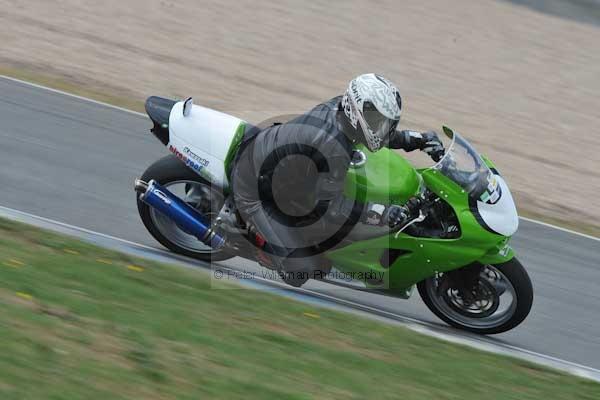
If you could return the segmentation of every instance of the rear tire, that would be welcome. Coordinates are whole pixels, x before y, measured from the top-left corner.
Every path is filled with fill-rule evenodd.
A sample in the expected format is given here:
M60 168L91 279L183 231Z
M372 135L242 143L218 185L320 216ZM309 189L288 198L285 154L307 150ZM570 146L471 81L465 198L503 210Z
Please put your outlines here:
M531 309L533 301L533 289L531 281L526 271L520 262L515 257L509 261L504 263L491 266L500 272L508 281L514 291L516 305L511 311L510 317L505 320L501 320L497 325L486 326L482 325L478 326L480 322L475 318L471 318L473 324L468 323L468 318L463 318L458 314L453 314L450 308L444 307L440 300L440 297L433 298L435 292L434 288L436 277L432 277L418 283L417 285L420 296L429 309L439 318L453 327L479 334L496 334L508 331L514 328L524 321Z
M207 262L216 261L220 261L234 257L234 255L224 249L205 251L201 251L183 247L172 240L163 233L157 224L153 215L154 211L137 197L137 203L138 211L144 225L149 232L157 241L170 250L176 253ZM160 159L151 165L143 174L140 179L146 182L153 180L164 186L174 182L181 181L197 182L199 184L211 187L212 192L219 193L212 186L210 182L200 176L188 168L173 155L169 155Z

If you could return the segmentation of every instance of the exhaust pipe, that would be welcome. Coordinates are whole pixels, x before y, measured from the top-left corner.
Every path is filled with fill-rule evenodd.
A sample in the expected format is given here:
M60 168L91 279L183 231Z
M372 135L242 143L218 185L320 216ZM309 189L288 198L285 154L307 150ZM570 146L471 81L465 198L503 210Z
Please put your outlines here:
M209 224L207 225L203 216L196 210L153 180L147 183L136 178L135 185L135 190L139 195L139 199L151 207L157 210L169 218L183 231L197 238L203 243L214 249L218 249L224 246L225 242L224 238L219 235L210 228Z

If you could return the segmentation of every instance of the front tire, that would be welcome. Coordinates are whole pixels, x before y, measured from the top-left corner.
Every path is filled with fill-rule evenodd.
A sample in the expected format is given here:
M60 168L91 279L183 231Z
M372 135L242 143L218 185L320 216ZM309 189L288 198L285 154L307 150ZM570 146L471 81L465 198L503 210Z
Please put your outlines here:
M428 278L417 284L420 296L429 309L438 317L453 327L479 334L496 334L508 331L514 328L524 321L531 309L533 301L533 288L530 279L522 264L514 257L510 261L500 264L483 266L478 282L477 287L471 294L476 294L482 298L476 301L465 301L465 296L461 296L460 290L443 284L443 274ZM503 296L510 296L511 301L503 300Z
M222 194L211 183L188 168L172 154L160 159L151 165L144 173L140 179L146 182L154 180L171 191L205 215L215 215L219 212L224 200ZM214 250L202 243L196 238L182 231L169 219L143 202L137 197L137 203L138 211L144 225L149 232L157 241L170 250L176 253L207 262L225 260L235 256L223 249Z

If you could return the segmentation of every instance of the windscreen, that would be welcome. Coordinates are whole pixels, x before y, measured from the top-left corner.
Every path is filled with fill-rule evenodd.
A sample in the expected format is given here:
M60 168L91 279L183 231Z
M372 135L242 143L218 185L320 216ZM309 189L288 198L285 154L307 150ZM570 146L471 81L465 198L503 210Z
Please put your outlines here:
M501 195L500 189L494 175L483 161L478 153L470 144L470 143L457 133L448 128L444 127L444 132L451 140L451 144L446 150L444 157L432 168L438 171L454 181L459 185L473 198L486 203L493 204L497 202Z

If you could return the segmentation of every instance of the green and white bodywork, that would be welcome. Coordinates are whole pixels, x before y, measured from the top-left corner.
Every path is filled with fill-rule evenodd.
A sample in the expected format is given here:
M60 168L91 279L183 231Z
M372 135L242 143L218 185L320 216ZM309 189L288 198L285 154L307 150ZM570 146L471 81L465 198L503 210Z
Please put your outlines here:
M169 138L168 149L190 167L218 187L228 190L229 184L228 174L231 163L241 142L245 128L245 121L227 114L194 104L190 103L186 106L184 102L177 102L172 108L169 118ZM184 107L188 108L184 116Z
M403 233L397 234L384 229L338 247L325 253L338 271L355 275L384 277L379 281L367 281L368 287L385 289L403 296L414 284L439 272L449 271L477 262L484 264L499 264L514 258L514 251L507 243L518 227L518 215L508 187L490 160L481 156L459 135L444 126L444 132L451 141L444 158L431 168L417 169L397 152L387 149L372 153L362 146L355 148L364 157L349 170L346 178L345 195L361 202L372 202L382 204L404 204L408 199L426 189L434 193L451 207L457 218L460 236L449 239L434 237L418 237ZM189 112L184 116L184 102L178 102L172 109L169 120L170 134L169 149L190 167L228 193L232 161L240 145L246 125L244 121L229 115L196 105L189 105ZM383 253L391 250L400 255L389 266L381 262Z
M392 232L381 236L355 242L326 254L338 270L347 273L361 273L384 278L383 282L366 282L372 288L390 289L401 295L414 284L439 272L449 271L477 262L484 264L500 264L514 258L514 252L507 242L518 228L518 217L510 191L490 160L481 156L459 135L444 126L444 132L452 141L443 159L431 168L417 170L397 152L385 148L376 153L370 153L364 148L359 149L367 156L364 165L350 170L347 176L346 193L362 201L381 202L389 204L401 204L422 190L424 186L452 208L458 220L460 236L450 239L417 237L404 233L396 234ZM381 261L382 253L391 249L400 254L390 266L384 266Z

